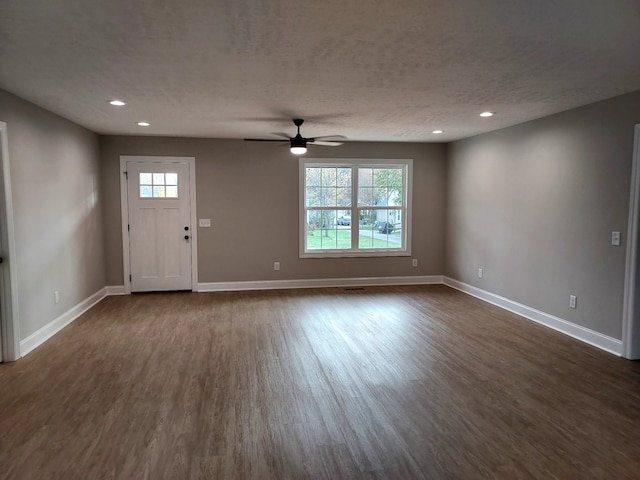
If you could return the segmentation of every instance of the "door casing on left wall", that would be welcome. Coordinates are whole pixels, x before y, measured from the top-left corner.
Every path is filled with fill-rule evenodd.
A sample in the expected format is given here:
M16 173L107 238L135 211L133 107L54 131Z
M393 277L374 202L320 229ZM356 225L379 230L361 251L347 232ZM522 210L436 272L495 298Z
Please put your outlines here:
M0 257L2 257L2 264L0 264L0 361L14 361L20 358L20 336L17 295L16 253L10 171L7 126L6 122L0 122Z

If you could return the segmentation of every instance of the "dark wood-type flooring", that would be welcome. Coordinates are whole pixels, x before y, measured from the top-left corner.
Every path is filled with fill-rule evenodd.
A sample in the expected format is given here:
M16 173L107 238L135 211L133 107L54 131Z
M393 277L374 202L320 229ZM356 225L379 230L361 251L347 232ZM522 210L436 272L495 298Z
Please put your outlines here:
M19 362L0 365L0 479L257 479L640 479L640 363L621 359L444 286L432 286L294 290L254 292L142 294L108 298Z

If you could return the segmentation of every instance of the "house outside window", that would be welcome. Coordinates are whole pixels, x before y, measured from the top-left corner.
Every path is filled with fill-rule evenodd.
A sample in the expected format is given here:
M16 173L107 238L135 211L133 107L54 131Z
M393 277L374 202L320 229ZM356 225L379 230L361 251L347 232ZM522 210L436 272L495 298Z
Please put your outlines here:
M412 160L344 159L329 160L300 158L300 258L314 257L401 256L410 256Z

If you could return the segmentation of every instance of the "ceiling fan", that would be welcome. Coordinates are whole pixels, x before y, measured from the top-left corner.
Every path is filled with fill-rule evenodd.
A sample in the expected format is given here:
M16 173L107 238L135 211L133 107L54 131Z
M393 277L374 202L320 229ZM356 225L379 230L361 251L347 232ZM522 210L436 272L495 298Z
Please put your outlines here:
M284 134L277 134L285 139L282 140L278 139L245 139L245 141L283 142L287 140L290 144L290 152L297 155L305 154L307 150L307 144L311 144L325 146L338 146L342 145L342 142L334 141L346 138L343 136L337 135L306 138L301 136L300 131L300 126L304 123L304 119L293 119L293 123L297 128L297 133L295 137L290 137Z

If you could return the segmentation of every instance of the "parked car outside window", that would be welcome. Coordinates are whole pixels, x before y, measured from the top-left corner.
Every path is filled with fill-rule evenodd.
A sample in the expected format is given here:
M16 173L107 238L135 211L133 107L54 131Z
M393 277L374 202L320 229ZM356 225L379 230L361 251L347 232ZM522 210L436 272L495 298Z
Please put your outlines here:
M395 228L394 224L384 221L379 221L381 222L377 222L377 227L380 233L389 234L393 232Z

